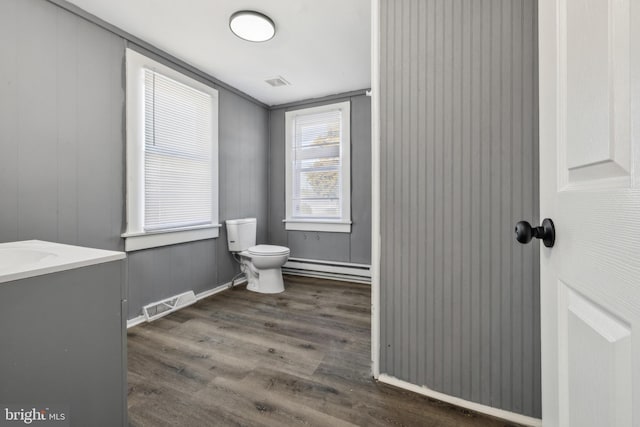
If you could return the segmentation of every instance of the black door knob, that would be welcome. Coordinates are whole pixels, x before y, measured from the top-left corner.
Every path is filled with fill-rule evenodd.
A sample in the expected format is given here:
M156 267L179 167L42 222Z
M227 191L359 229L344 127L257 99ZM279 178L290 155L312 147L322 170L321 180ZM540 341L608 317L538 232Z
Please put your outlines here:
M543 243L546 247L553 247L555 242L555 228L552 220L546 217L543 221L541 226L533 227L526 221L520 221L515 225L516 240L523 244L529 243L533 238L542 239Z

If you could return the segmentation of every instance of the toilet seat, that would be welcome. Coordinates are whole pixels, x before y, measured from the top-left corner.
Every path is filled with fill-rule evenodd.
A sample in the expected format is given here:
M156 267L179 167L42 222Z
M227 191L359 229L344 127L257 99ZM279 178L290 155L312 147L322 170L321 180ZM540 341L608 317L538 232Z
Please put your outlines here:
M251 255L262 256L275 256L288 255L290 251L287 247L272 245L257 245L249 248L247 252Z

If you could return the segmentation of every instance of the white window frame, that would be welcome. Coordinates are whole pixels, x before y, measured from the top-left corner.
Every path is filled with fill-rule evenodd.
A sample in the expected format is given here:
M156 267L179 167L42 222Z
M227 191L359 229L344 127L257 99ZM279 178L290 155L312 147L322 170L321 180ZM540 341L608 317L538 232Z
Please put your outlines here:
M285 197L286 209L285 230L351 233L351 178L350 174L351 168L350 152L351 144L351 127L350 101L346 101L285 112L285 144L286 180ZM341 154L342 179L341 192L342 204L341 208L342 218L337 220L317 218L301 218L293 216L293 155L295 124L296 116L340 110L342 117Z
M125 251L132 251L193 241L214 238L219 236L218 187L218 91L179 72L147 57L131 49L126 49L126 164L127 168L126 197L127 226L126 232L121 235L125 240ZM144 69L151 70L208 94L211 96L213 117L212 124L212 224L198 226L148 231L144 230L144 146L145 142L144 91Z

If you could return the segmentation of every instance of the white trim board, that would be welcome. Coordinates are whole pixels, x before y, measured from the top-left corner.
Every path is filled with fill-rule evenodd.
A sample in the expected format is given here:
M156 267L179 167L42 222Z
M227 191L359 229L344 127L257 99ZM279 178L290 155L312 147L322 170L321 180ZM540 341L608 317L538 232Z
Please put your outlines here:
M381 185L380 180L380 11L380 0L371 0L371 80L372 84L371 89L371 133L371 156L372 208L371 217L372 223L371 244L371 349L372 371L374 378L378 378L380 373L379 361L380 349L380 249L381 242L380 229L380 213L381 209L380 196Z
M145 249L158 247L193 241L215 238L219 237L219 229L221 225L213 225L191 229L175 230L150 233L135 233L133 234L125 233L120 236L125 238L125 251L130 252Z
M197 294L196 295L196 301L199 301L203 299L214 295L223 291L231 288L231 281L224 284ZM127 329L131 328L146 322L146 319L144 315L141 315L134 318L127 320ZM246 283L247 279L243 278L236 282L234 286Z
M543 423L541 419L531 417L492 407L444 394L430 389L424 386L419 386L386 374L379 374L377 381L390 385L414 392L426 396L460 407L507 421L533 427L541 427Z
M146 319L144 315L140 315L136 317L128 320L127 321L127 329L134 327L146 322Z
M292 219L285 219L283 221L286 230L308 231L329 232L350 233L352 222L350 221L304 221Z

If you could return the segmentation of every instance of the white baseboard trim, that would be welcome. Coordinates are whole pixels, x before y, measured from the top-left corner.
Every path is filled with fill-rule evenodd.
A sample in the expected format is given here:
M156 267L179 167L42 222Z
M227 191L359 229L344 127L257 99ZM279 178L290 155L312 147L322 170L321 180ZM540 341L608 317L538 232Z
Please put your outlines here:
M200 300L219 293L230 288L231 286L231 281L224 284L203 292L196 294L196 300ZM234 283L234 287L235 286L246 283L248 279L242 278Z
M419 386L386 374L380 374L377 379L381 382L387 384L411 391L444 402L507 421L533 427L542 427L542 420L535 418L492 407L451 396L432 390L424 386Z
M127 321L127 329L129 329L136 326L146 322L146 319L144 315L140 315L136 317L128 320Z
M212 296L230 288L231 286L231 281L224 284L197 294L196 295L196 301ZM134 318L127 320L127 329L131 328L138 325L146 322L146 319L144 315L141 315ZM234 286L236 286L247 282L246 277L235 282Z
M296 258L290 258L282 268L284 274L303 276L307 277L326 278L335 280L371 284L371 275L370 266L365 264L348 263Z

